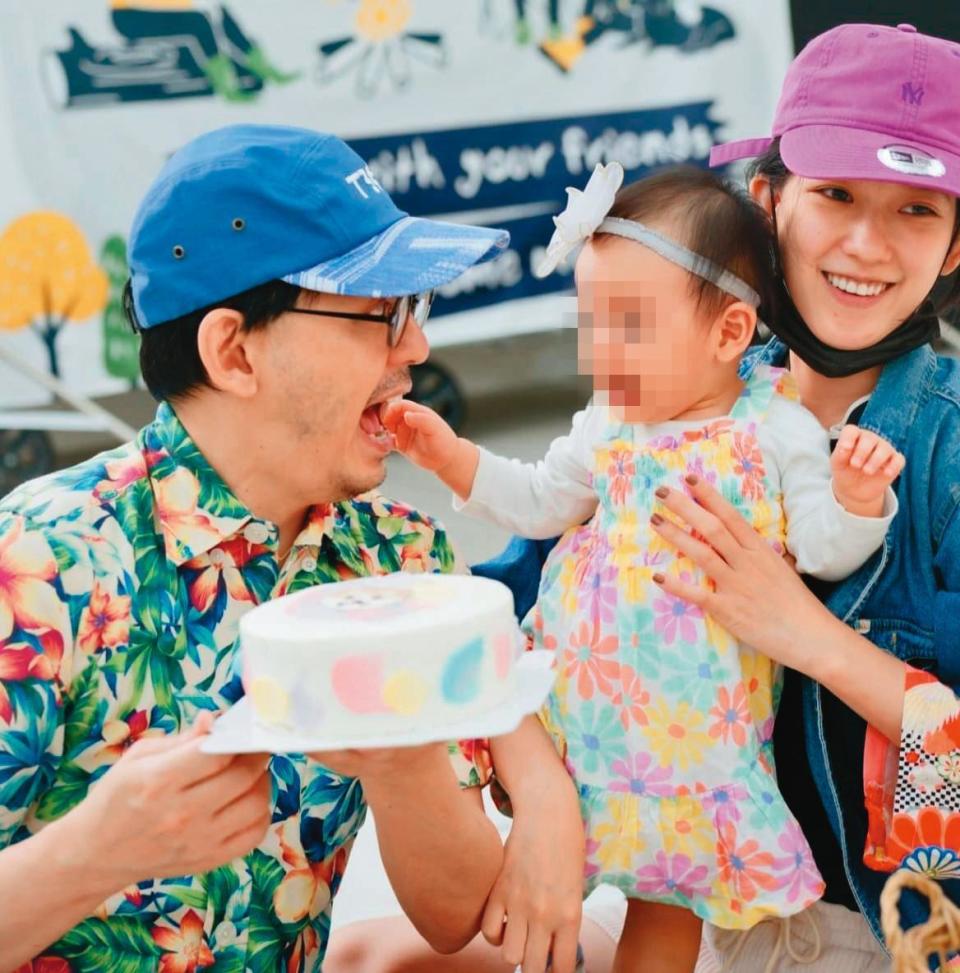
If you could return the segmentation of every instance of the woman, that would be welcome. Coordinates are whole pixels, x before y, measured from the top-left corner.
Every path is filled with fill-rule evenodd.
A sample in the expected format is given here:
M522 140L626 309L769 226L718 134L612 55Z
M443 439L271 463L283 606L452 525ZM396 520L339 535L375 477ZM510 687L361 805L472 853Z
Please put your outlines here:
M770 324L777 337L747 359L790 366L805 404L829 431L853 421L882 435L906 456L906 468L896 485L900 509L881 551L844 582L812 591L707 484L689 484L693 499L673 491L663 501L706 542L664 522L659 531L707 570L716 588L708 593L664 578L665 591L700 606L746 643L790 667L777 721L775 746L780 785L809 842L828 887L823 900L807 912L808 923L768 923L742 936L709 934L700 967L711 970L719 959L738 971L781 969L887 971L889 962L880 945L879 895L889 871L902 863L949 877L960 869L960 745L960 363L936 358L928 343L938 334L937 312L960 297L956 281L934 309L930 296L960 264L960 102L960 45L919 34L910 26L842 25L813 40L789 68L771 138L719 147L713 155L717 165L756 154L749 190L775 221L783 286ZM499 559L477 571L510 583L521 615L534 600L545 545L515 540ZM909 896L900 909L905 923L920 921L923 906ZM364 967L371 970L403 969L386 956ZM503 970L494 953L488 967L474 961L471 970ZM605 969L587 953L587 973ZM947 890L960 902L960 888Z

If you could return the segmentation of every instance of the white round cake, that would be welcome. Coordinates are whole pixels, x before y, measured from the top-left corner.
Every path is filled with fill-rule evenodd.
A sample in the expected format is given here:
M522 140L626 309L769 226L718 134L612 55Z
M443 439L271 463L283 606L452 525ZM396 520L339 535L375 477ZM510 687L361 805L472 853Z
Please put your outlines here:
M291 734L355 742L449 724L489 711L513 698L516 690L515 661L522 647L510 589L498 582L472 576L395 574L316 586L268 602L248 612L240 621L243 684L258 725Z

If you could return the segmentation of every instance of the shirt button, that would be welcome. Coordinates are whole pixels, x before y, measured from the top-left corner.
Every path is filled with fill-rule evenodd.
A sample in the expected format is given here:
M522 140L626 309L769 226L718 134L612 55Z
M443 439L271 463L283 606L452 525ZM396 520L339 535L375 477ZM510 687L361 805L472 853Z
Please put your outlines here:
M258 522L254 522L247 525L244 531L244 536L251 544L264 544L268 539L270 535L269 529L265 524Z
M317 567L317 559L309 555L308 557L304 558L302 564L302 570L308 573L311 573L315 571Z
M897 25L897 29L903 32L916 33L918 29L913 25L905 23Z

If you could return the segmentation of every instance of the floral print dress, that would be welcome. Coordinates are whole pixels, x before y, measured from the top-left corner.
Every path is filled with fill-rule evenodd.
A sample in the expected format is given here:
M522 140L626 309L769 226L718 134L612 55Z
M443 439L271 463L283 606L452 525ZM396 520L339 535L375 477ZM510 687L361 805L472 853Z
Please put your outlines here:
M741 644L697 608L669 596L651 580L654 572L672 573L690 582L705 581L691 561L661 541L648 524L653 511L670 516L653 493L662 484L682 489L685 474L708 478L769 542L782 546L786 535L781 499L770 486L756 433L772 400L785 390L781 372L762 368L749 380L728 416L698 423L673 423L678 433L649 437L649 427L613 421L595 451L593 483L600 504L589 523L566 532L546 563L533 624L535 645L557 653L558 682L541 716L565 756L578 787L587 836L587 890L603 882L620 887L627 896L683 907L721 928L748 928L766 917L798 913L818 898L824 887L804 837L777 788L772 753L772 732L781 676L774 662Z

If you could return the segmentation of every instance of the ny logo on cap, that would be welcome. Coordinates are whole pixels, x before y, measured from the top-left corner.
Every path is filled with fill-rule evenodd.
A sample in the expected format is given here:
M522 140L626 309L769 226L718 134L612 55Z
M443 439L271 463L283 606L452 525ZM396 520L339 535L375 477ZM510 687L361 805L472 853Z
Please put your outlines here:
M375 194L383 193L384 191L382 187L372 173L368 166L364 166L346 177L345 182L356 190L363 199L368 199L370 194L361 186L361 181Z
M921 85L914 86L913 82L907 82L902 85L901 99L906 103L912 105L921 106L925 91L924 87Z

